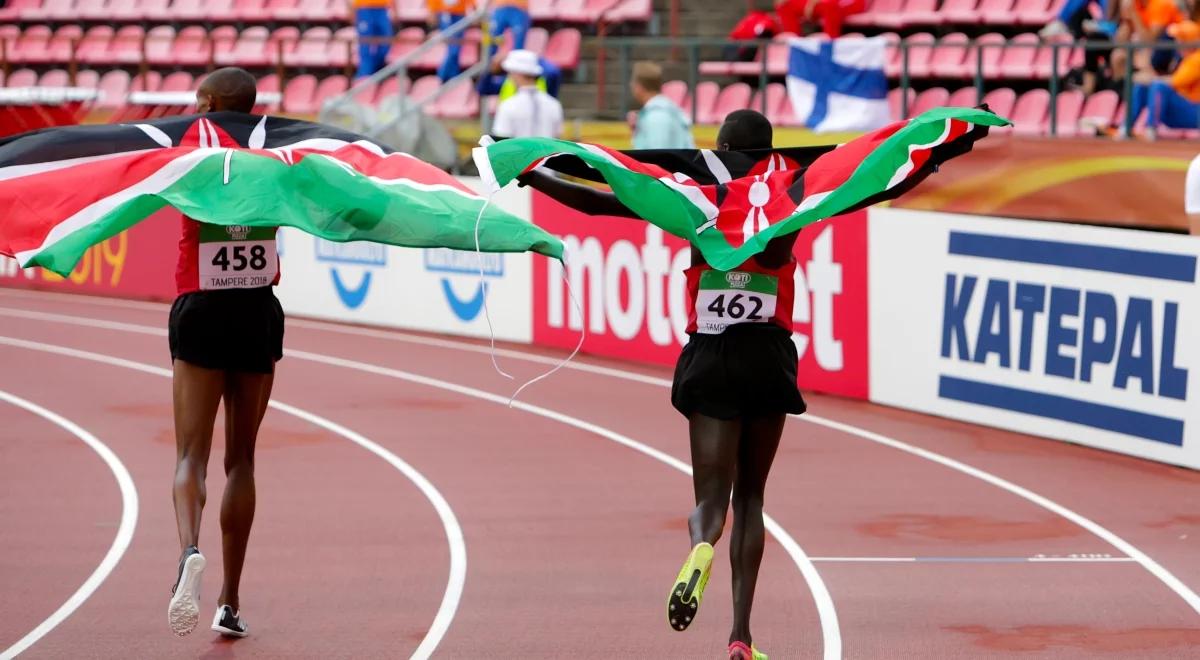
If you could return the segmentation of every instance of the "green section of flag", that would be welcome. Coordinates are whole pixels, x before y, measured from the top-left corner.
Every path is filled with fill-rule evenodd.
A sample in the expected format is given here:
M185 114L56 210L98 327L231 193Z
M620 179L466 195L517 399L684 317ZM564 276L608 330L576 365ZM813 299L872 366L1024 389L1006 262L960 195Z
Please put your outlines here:
M200 222L221 226L242 225L254 228L291 226L323 239L340 242L367 241L403 247L442 247L472 251L476 249L476 220L486 200L443 184L424 184L411 180L382 181L365 176L345 164L323 155L309 155L291 166L272 157L234 150L204 157L177 180L158 191L121 199L121 192L113 196L118 203L39 251L25 266L40 266L66 276L90 246L114 236L167 205ZM562 243L555 236L490 204L478 226L478 248L484 252L520 252L531 251L562 260Z

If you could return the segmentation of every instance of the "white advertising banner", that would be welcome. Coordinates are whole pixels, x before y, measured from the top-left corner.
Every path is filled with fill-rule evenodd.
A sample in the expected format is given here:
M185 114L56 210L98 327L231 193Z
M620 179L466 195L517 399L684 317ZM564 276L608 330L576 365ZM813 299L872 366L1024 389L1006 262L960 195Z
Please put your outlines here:
M872 401L1200 469L1200 284L1196 283L1200 238L1136 231L892 209L870 210L869 270L870 324L870 397Z
M484 293L497 339L527 343L532 341L532 257L528 254L477 254L472 251L394 248L365 242L339 243L318 239L297 230L283 229L278 236L282 278L277 294L286 312L290 315L459 335L486 337L489 331L484 308ZM520 217L531 218L529 189L513 186L500 192L491 202ZM463 182L477 191L483 189L477 178L462 178Z

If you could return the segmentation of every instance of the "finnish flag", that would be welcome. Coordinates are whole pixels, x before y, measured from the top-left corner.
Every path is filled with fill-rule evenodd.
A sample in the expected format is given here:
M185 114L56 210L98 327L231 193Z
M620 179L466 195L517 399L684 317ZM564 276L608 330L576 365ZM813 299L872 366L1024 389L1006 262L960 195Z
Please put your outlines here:
M886 41L883 37L829 39L808 37L792 39L791 43L787 85L796 120L811 129L820 132L873 130L888 124L891 120L887 99L888 86L884 70Z

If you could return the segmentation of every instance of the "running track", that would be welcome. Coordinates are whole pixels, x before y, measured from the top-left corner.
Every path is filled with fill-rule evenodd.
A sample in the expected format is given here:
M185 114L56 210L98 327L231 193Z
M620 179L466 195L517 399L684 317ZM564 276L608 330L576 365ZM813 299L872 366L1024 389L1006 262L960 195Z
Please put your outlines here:
M232 644L206 630L219 586L220 427L214 449L201 547L209 554L201 629L184 639L169 634L164 613L178 553L170 496L174 454L164 306L0 290L0 526L0 658L27 646L21 658L449 658L721 658L730 616L727 560L722 543L702 615L684 635L669 630L662 613L665 591L687 549L684 520L690 505L685 424L669 405L664 371L587 359L528 390L514 409L502 405L515 385L495 374L480 343L290 320L272 408L259 440L258 513L243 585L243 607L253 636ZM1200 651L1200 474L1083 448L834 398L811 396L812 417L789 422L768 493L767 509L776 524L766 550L755 615L755 639L774 658L1195 658ZM521 380L542 371L560 355L516 346L501 353L502 365Z

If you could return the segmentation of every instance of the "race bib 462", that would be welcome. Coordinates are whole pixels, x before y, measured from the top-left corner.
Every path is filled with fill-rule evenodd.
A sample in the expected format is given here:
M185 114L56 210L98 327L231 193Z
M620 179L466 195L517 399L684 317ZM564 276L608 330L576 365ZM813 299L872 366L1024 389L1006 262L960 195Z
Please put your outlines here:
M775 276L758 273L735 271L726 272L710 270L701 274L696 304L697 320L697 332L703 334L721 334L728 326L745 323L767 323L775 316L779 281Z

